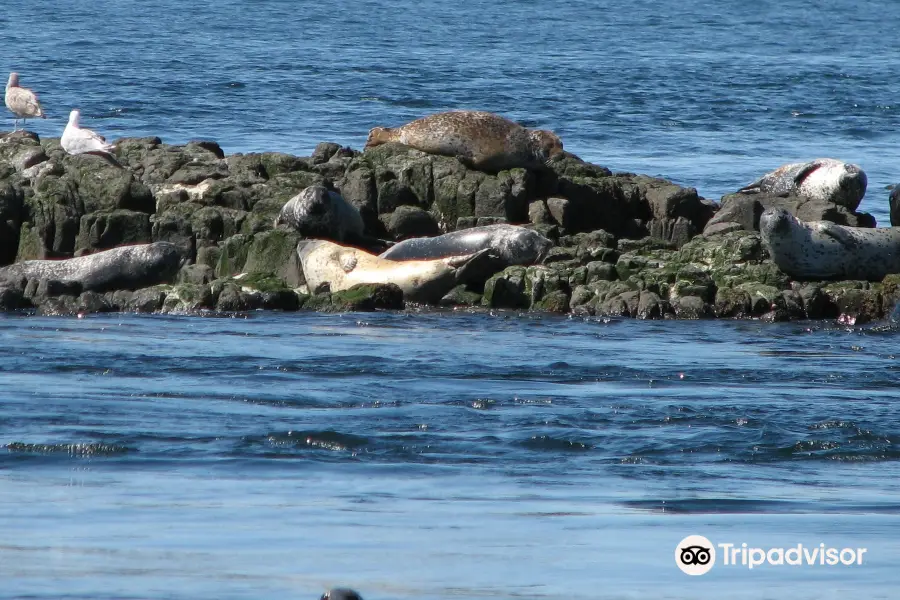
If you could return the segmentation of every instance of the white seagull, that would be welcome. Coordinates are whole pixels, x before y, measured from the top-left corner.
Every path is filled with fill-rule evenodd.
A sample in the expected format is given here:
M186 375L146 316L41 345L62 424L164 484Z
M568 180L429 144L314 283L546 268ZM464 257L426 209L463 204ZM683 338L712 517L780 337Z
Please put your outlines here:
M60 143L63 149L69 154L74 155L88 153L101 153L108 154L113 150L114 145L107 143L104 137L87 128L82 128L79 126L80 114L80 110L72 110L70 114L69 120L61 138Z
M5 101L6 107L15 115L14 128L14 132L17 128L19 119L23 119L23 127L27 118L46 118L36 94L31 90L27 88L19 87L18 73L12 72L9 77L5 92Z

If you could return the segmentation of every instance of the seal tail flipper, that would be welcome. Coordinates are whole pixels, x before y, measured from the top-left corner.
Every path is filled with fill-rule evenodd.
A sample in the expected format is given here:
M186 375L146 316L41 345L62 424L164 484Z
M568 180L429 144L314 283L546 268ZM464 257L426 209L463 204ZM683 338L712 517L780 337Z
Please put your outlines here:
M761 187L763 183L763 179L762 178L754 182L737 190L737 193L752 194L761 193Z
M456 278L458 283L483 283L494 274L504 269L506 265L502 258L491 248L487 248L474 253L462 256L458 256L447 259L447 265L456 268Z

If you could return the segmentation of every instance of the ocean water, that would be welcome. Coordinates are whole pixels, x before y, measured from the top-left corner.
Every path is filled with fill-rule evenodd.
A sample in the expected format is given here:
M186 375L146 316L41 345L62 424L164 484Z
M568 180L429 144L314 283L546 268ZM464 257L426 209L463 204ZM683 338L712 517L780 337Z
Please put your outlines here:
M831 323L647 322L494 313L414 312L339 315L255 313L235 317L99 315L78 319L0 315L0 598L85 599L316 598L328 586L353 585L369 600L522 598L613 599L894 599L900 582L900 369L897 328L886 322L848 329ZM330 2L5 0L0 16L0 64L39 92L50 119L28 124L42 136L59 136L72 107L106 137L157 135L169 143L215 138L228 153L271 150L307 154L324 139L360 148L370 127L402 123L430 112L454 108L487 109L560 133L568 150L613 169L668 177L714 200L787 161L829 156L861 164L870 177L863 208L888 224L887 186L900 180L897 31L900 4L885 1L757 2L687 0L683 2ZM757 566L716 564L707 576L688 577L675 566L674 550L691 533L740 547L866 548L863 565Z
M895 42L900 6L892 0L852 1L634 0L547 2L536 0L504 0L463 2L344 0L298 2L290 0L146 1L5 0L0 18L0 67L19 70L23 84L38 90L50 118L33 126L42 136L60 136L71 108L81 108L85 123L110 137L155 135L172 144L196 138L216 139L227 153L272 150L308 155L319 141L330 140L361 149L371 126L395 126L434 111L463 108L496 111L529 125L556 130L568 150L611 169L657 175L698 189L702 196L717 200L783 163L826 156L860 164L869 176L869 189L861 207L889 225L886 186L900 182L900 82Z

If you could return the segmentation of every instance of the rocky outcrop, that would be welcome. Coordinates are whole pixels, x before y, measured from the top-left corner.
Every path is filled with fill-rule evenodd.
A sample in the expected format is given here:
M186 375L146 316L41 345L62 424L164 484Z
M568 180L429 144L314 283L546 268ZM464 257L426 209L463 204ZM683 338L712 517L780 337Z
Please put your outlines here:
M122 246L164 241L176 247L182 268L164 284L133 290L86 289L48 278L0 285L0 309L32 308L51 315L99 311L163 312L276 310L366 310L402 308L404 299L396 286L366 286L334 294L309 295L295 249L301 235L272 225L285 202L311 184L338 192L361 211L368 237L396 240L497 223L525 224L555 243L541 265L510 267L481 281L458 286L442 297L441 305L643 318L838 318L861 321L880 318L892 309L900 293L892 275L878 283L851 282L799 283L790 281L769 259L755 231L763 209L781 205L806 221L823 219L854 226L875 226L869 215L796 197L736 194L724 197L719 205L701 198L696 190L647 176L610 171L567 154L543 170L512 169L494 174L471 170L454 158L434 156L397 144L386 144L361 153L332 143L321 143L308 158L275 153L226 154L214 141L196 141L180 146L166 145L158 138L119 139L114 154L121 167L93 156L68 156L54 139L40 140L28 131L0 135L0 266L32 259L79 257Z

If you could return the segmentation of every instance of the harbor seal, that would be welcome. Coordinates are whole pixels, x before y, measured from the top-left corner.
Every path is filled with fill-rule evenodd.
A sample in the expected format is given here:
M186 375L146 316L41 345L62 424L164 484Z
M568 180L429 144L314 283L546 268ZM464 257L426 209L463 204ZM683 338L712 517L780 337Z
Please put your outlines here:
M376 127L370 130L365 149L391 142L398 142L427 153L457 157L465 166L484 171L499 171L517 167L530 168L540 168L546 165L557 155L563 152L563 144L559 137L549 130L530 130L497 114L479 111L451 111L429 115L396 128Z
M859 166L828 158L821 158L809 162L786 164L767 174L753 183L738 190L739 193L751 193L792 194L845 206L853 212L857 209L866 191L867 183L866 174Z
M799 280L820 280L835 279L881 281L887 274L900 273L900 228L861 228L842 226L826 221L802 222L784 209L769 209L763 213L760 219L760 231L763 243L777 266L786 274Z
M356 248L343 246L324 240L308 240L299 242L297 250L309 291L314 293L327 288L332 292L347 290L358 284L393 283L400 287L407 301L426 303L436 303L451 289L477 275L489 276L485 266L493 261L487 251L435 260L397 262L384 259Z
M17 282L42 279L59 281L65 284L79 284L82 291L103 291L141 288L172 280L180 267L181 257L176 246L168 241L120 247L76 258L60 260L33 260L16 263L0 269L0 281Z
M275 227L284 224L297 231L305 237L328 239L339 242L363 240L364 224L358 209L347 201L339 194L319 185L314 185L306 188L285 203L274 223Z
M320 600L363 600L360 594L354 590L347 588L334 588L326 592L321 596Z
M496 224L457 231L434 237L411 238L398 243L379 255L380 258L396 261L435 259L474 253L488 248L503 262L501 268L514 265L531 265L540 262L552 246L552 242L535 231L523 227L506 224Z

